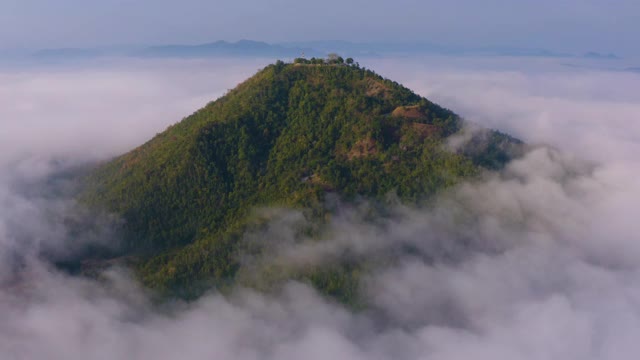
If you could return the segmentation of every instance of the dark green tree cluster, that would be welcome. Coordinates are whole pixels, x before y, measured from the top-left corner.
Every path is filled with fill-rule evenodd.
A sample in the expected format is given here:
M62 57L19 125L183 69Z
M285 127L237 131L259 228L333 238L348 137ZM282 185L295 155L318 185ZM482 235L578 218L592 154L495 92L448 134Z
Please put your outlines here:
M319 65L346 65L359 67L359 64L355 63L353 58L349 58L345 59L337 54L331 52L326 59L312 57L311 59L307 59L302 57L294 59L293 64Z

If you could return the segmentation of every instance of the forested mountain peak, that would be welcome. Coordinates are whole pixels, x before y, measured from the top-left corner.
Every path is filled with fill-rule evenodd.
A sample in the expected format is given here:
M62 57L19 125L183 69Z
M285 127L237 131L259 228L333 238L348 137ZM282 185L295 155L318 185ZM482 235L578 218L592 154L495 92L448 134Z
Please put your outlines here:
M260 223L250 213L257 207L284 207L302 210L312 223L321 224L331 217L332 211L324 202L328 193L335 194L346 202L361 198L377 201L392 193L405 202L419 201L466 178L476 176L482 167L493 169L504 165L518 145L518 141L496 132L487 131L469 141L466 147L454 152L445 146L449 137L461 131L464 123L456 114L419 96L396 82L386 79L348 59L333 55L326 59L297 59L292 63L278 62L268 66L227 93L130 152L100 166L88 176L83 199L87 204L118 214L125 220L126 244L123 254L134 256L138 272L147 285L174 294L193 295L210 286L220 287L238 280L243 271L238 255L247 249L242 236L246 229ZM348 302L353 300L351 270L337 266L331 273L310 269L290 276L306 279L326 293Z

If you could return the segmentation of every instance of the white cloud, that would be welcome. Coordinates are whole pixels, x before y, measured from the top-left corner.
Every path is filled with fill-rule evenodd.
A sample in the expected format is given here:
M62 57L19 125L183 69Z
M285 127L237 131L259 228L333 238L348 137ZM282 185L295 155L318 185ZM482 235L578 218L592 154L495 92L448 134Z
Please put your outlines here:
M191 304L152 305L145 291L121 271L110 272L105 281L97 282L68 277L28 257L24 281L7 285L0 290L0 313L7 315L0 326L0 353L8 359L176 359L289 359L302 358L367 359L634 359L640 350L640 248L636 210L640 192L640 160L636 159L640 129L636 121L640 108L640 78L602 72L546 71L544 66L535 72L459 68L455 72L406 62L392 68L408 85L481 123L512 132L528 141L547 143L560 150L541 147L509 166L504 172L459 187L443 195L428 209L396 208L399 216L375 226L362 221L356 208L332 222L331 235L324 243L296 245L286 241L292 224L302 220L286 211L264 236L286 244L273 250L280 260L322 261L346 250L362 255L392 249L399 243L415 245L417 254L368 275L365 288L374 307L358 314L320 297L303 284L289 284L281 293L268 295L241 290L226 298L212 293ZM192 111L190 106L212 96L206 84L222 74L203 65L187 69L178 62L141 71L104 69L94 73L12 75L0 82L23 89L12 99L33 103L28 117L17 104L8 107L39 130L36 139L48 140L36 147L26 128L16 121L0 123L0 135L11 130L17 141L3 143L5 179L45 176L50 170L14 172L16 156L27 150L40 158L72 156L81 150L80 159L87 159L80 145L69 146L77 126L87 142L98 143L95 156L102 157L128 148L176 119L168 114ZM41 196L27 197L0 181L0 251L14 251L15 232L26 232L14 219L23 219L34 236L47 240L51 227L39 213L48 199ZM109 108L126 117L128 108L143 119L137 134L123 140L119 131L99 127L107 121L87 122L86 114ZM90 105L82 111L65 109L59 99L84 96ZM50 118L59 120L59 137L48 137ZM68 96L60 97L40 88L66 88ZM223 73L227 82L251 72L241 68L237 75ZM142 110L132 96L140 96L150 103ZM91 99L109 89L101 102ZM126 130L130 120L115 123ZM83 83L86 91L74 90Z
M221 60L212 62L202 61L189 61L175 62L167 61L106 64L96 68L69 68L61 66L48 69L0 70L0 163L20 156L61 157L87 160L118 154L140 144L162 130L218 97L254 72L260 66L261 60Z

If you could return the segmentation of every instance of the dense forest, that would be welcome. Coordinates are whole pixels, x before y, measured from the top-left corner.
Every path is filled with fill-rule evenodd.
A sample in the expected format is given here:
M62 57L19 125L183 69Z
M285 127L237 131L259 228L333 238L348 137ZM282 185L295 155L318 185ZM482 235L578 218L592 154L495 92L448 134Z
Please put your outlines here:
M349 259L330 265L294 270L254 269L274 276L249 277L240 260L242 253L260 252L260 246L246 240L248 232L255 232L269 222L269 216L257 216L254 209L262 207L298 209L308 221L298 232L301 239L322 239L322 225L331 219L334 209L326 202L327 196L336 196L346 203L365 200L382 204L390 193L405 203L417 203L462 180L476 176L484 169L498 169L518 152L520 142L495 131L484 131L473 137L466 147L451 152L446 145L447 138L463 130L464 121L452 112L435 104L393 81L386 79L348 59L333 56L328 59L297 59L292 63L278 62L265 68L235 88L132 151L100 166L87 177L81 198L84 204L118 214L124 219L125 245L116 256L127 257L144 283L163 294L191 298L212 287L223 290L236 283L266 289L287 278L309 282L323 293L358 307L358 278L366 268L366 260Z

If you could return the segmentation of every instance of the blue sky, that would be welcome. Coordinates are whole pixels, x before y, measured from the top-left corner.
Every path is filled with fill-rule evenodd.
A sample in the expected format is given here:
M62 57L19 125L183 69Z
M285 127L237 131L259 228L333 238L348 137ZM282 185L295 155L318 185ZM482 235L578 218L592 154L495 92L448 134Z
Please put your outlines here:
M264 0L207 1L203 0L104 0L98 1L76 0L0 0L0 48L79 47L132 44L200 43L221 39L228 40L253 39L271 42L286 41L338 39L357 41L421 41L462 46L496 46L542 47L558 51L582 52L590 50L626 54L640 54L636 38L640 31L640 0L460 0L438 1L422 0L366 1L324 0L320 1Z

